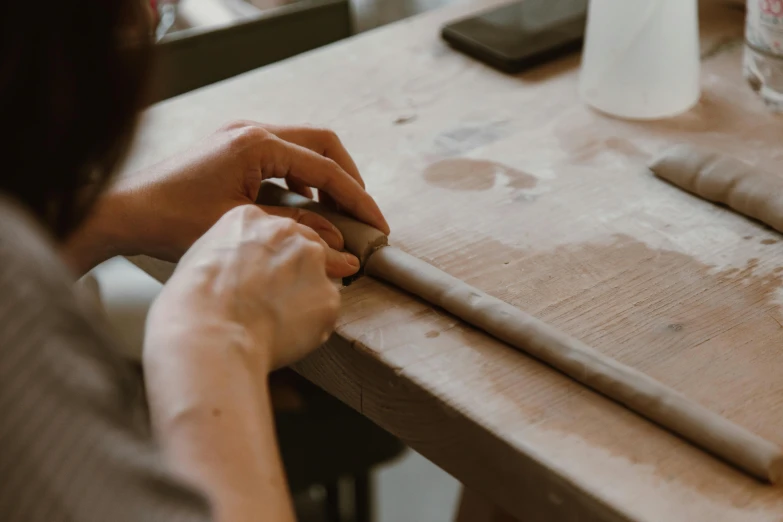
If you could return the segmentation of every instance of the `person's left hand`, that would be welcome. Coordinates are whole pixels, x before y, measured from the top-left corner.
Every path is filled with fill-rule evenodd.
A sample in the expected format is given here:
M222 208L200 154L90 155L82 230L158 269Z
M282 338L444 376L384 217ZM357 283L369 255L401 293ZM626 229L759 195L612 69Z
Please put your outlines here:
M186 250L227 211L235 207L255 202L262 180L274 177L284 178L290 189L308 197L314 196L310 187L319 189L320 198L338 206L358 218L388 233L389 228L377 205L365 190L363 181L353 160L332 131L314 128L269 126L247 121L240 121L225 126L185 151L140 173L120 179L100 201L92 217L71 242L89 248L95 237L109 238L114 250L111 255L141 253L176 262ZM331 277L344 277L355 273L359 267L355 256L336 252L343 249L342 236L334 226L321 216L304 210L278 207L261 207L269 214L290 218L315 230L332 250L327 258L327 271Z

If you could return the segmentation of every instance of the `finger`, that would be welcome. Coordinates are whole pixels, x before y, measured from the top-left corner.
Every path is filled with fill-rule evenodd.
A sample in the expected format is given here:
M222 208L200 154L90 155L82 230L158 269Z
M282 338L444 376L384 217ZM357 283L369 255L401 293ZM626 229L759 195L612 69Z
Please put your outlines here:
M359 183L361 187L365 189L365 184L353 159L343 145L336 133L328 129L323 129L308 127L288 127L262 124L257 122L245 120L236 123L247 126L255 126L263 129L286 141L296 144L335 161L341 168ZM319 193L319 201L332 210L341 211L340 207L334 199L325 193ZM290 189L312 199L312 192L308 188L308 193L295 189L293 185L299 185L296 180L287 180Z
M374 226L385 233L389 234L389 227L379 208L371 196L350 176L332 160L319 155L308 149L280 139L262 143L263 150L259 150L258 156L266 161L265 175L290 178L328 193L339 205L358 219Z
M360 265L359 259L347 252L340 252L330 248L311 228L300 225L300 233L306 238L322 245L326 253L326 272L328 277L335 278L343 278L353 275L358 272Z
M265 126L267 130L282 139L306 148L310 150L333 160L347 173L359 183L361 187L365 189L365 184L353 159L344 146L335 132L325 129L301 127L287 127Z
M338 250L343 250L344 246L343 236L335 226L325 218L313 212L301 209L288 207L264 206L258 206L265 212L270 215L289 218L300 224L308 227L314 230L326 243L331 248Z
M314 196L312 189L306 185L294 179L287 179L286 181L287 185L290 190L307 198L311 200Z

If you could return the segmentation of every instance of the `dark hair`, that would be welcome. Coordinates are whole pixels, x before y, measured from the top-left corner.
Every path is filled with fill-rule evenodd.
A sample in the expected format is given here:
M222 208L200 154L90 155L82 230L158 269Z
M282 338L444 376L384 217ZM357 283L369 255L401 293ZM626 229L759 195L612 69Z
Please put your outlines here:
M4 127L0 137L0 191L24 204L59 240L67 237L88 213L96 198L126 155L144 99L151 44L147 17L141 0L98 0L52 1L0 0L0 123Z

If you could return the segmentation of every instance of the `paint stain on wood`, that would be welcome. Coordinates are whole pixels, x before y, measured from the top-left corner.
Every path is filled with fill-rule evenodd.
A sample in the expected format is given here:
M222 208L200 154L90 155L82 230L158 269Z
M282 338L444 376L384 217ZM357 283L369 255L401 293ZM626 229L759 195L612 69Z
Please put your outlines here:
M775 239L771 239L765 239L761 241L761 244L768 245L770 245L778 243L779 241Z
M414 122L417 118L417 115L413 114L409 115L403 115L399 117L394 120L394 125L403 125Z
M537 185L537 177L527 173L496 162L463 158L454 158L436 162L427 167L423 174L425 181L430 185L451 190L470 191L479 191L488 190L500 183L511 189L518 190L531 189Z
M485 124L466 125L446 131L436 136L434 142L434 151L435 157L451 157L459 155L463 155L479 147L493 143L506 137L509 133L507 122L503 121L498 121Z
M743 425L752 426L757 423L758 411L776 411L776 405L783 393L783 381L768 382L759 378L759 365L776 370L763 376L783 373L783 358L777 356L782 338L777 320L783 321L776 299L783 282L783 276L772 259L750 258L743 268L716 269L680 252L651 248L644 243L624 235L615 235L603 243L572 244L541 252L512 248L491 239L481 239L470 245L470 251L482 252L481 256L436 255L431 263L530 313L626 364L645 372L708 407ZM755 432L783 444L783 419L768 422ZM497 258L511 260L509 265L488 262ZM635 450L628 446L627 453L635 456Z
M430 259L433 264L534 315L612 357L655 378L715 412L778 444L783 443L783 419L775 418L759 423L759 411L778 411L783 382L773 376L783 373L783 358L779 357L783 319L775 299L783 280L772 259L752 258L741 268L717 269L678 251L653 248L629 236L615 235L600 243L571 244L536 253L524 248L513 248L492 239L478 239L468 249L484 253L474 258L441 253ZM513 397L517 390L499 386L496 392L541 419L541 426L572 434L574 425L595 426L589 419L602 414L606 399L571 380L568 393L592 395L591 406L585 410L583 401L566 400L538 405L527 396ZM579 437L617 457L655 467L660 459L660 446L640 447L637 437L650 430L661 430L645 420L631 429L638 436L619 436L611 430L577 430ZM717 482L726 482L725 464L697 448L692 451L716 470ZM701 490L712 488L702 485L703 476L684 467L678 481L698 483ZM665 443L674 449L688 444L675 436L666 436ZM464 342L477 346L477 334L465 327ZM617 405L618 416L637 415ZM509 265L488 262L498 258L511 260ZM565 386L560 379L551 386ZM520 375L519 379L530 379L531 375ZM716 482L715 491L723 490Z
M546 250L535 250L522 242L512 245L472 234L459 236L458 246L435 241L408 248L413 254L568 333L608 355L655 378L697 402L777 444L783 444L783 416L762 414L780 411L783 364L779 348L783 340L782 318L774 296L783 282L773 255L750 259L741 267L721 269L677 251L651 247L631 236L615 235L587 243L569 244ZM376 317L378 327L394 333L392 342L367 348L393 355L397 365L425 375L427 362L440 350L456 358L454 364L476 368L461 386L482 388L483 397L492 397L488 417L498 421L508 415L536 425L535 432L551 431L554 438L580 438L579 444L599 449L612 460L625 461L649 470L662 470L661 480L714 497L724 504L740 506L748 501L747 489L737 490L737 481L756 482L718 459L543 364L520 363L521 358L532 359L443 312L397 290L366 280L362 282L373 286L373 293L355 293L344 302L344 307L366 309L368 299L376 299L386 307L383 317ZM350 317L343 317L357 333L373 329L373 324L358 324ZM431 331L440 331L439 337L422 340ZM575 448L575 443L564 443L564 448Z

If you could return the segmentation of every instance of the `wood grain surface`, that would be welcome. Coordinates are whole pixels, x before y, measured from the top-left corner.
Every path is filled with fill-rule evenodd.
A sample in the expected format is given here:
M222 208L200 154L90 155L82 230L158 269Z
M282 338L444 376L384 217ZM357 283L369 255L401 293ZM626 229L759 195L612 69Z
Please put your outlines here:
M504 76L447 48L438 38L439 26L451 19L500 2L483 0L435 11L160 104L148 112L128 172L179 150L230 119L243 118L275 123L308 123L335 128L351 151L393 228L391 243L644 372L763 437L783 445L783 293L783 244L778 233L685 193L651 176L644 164L671 143L686 142L717 148L775 172L783 159L783 120L768 113L741 78L743 12L714 1L702 8L703 97L695 109L676 119L647 123L613 120L587 109L576 96L578 57L570 57L518 76ZM762 484L538 362L511 349L397 289L365 277L344 290L338 331L328 345L298 366L300 372L398 436L467 485L521 520L777 521L783 519L783 490Z

